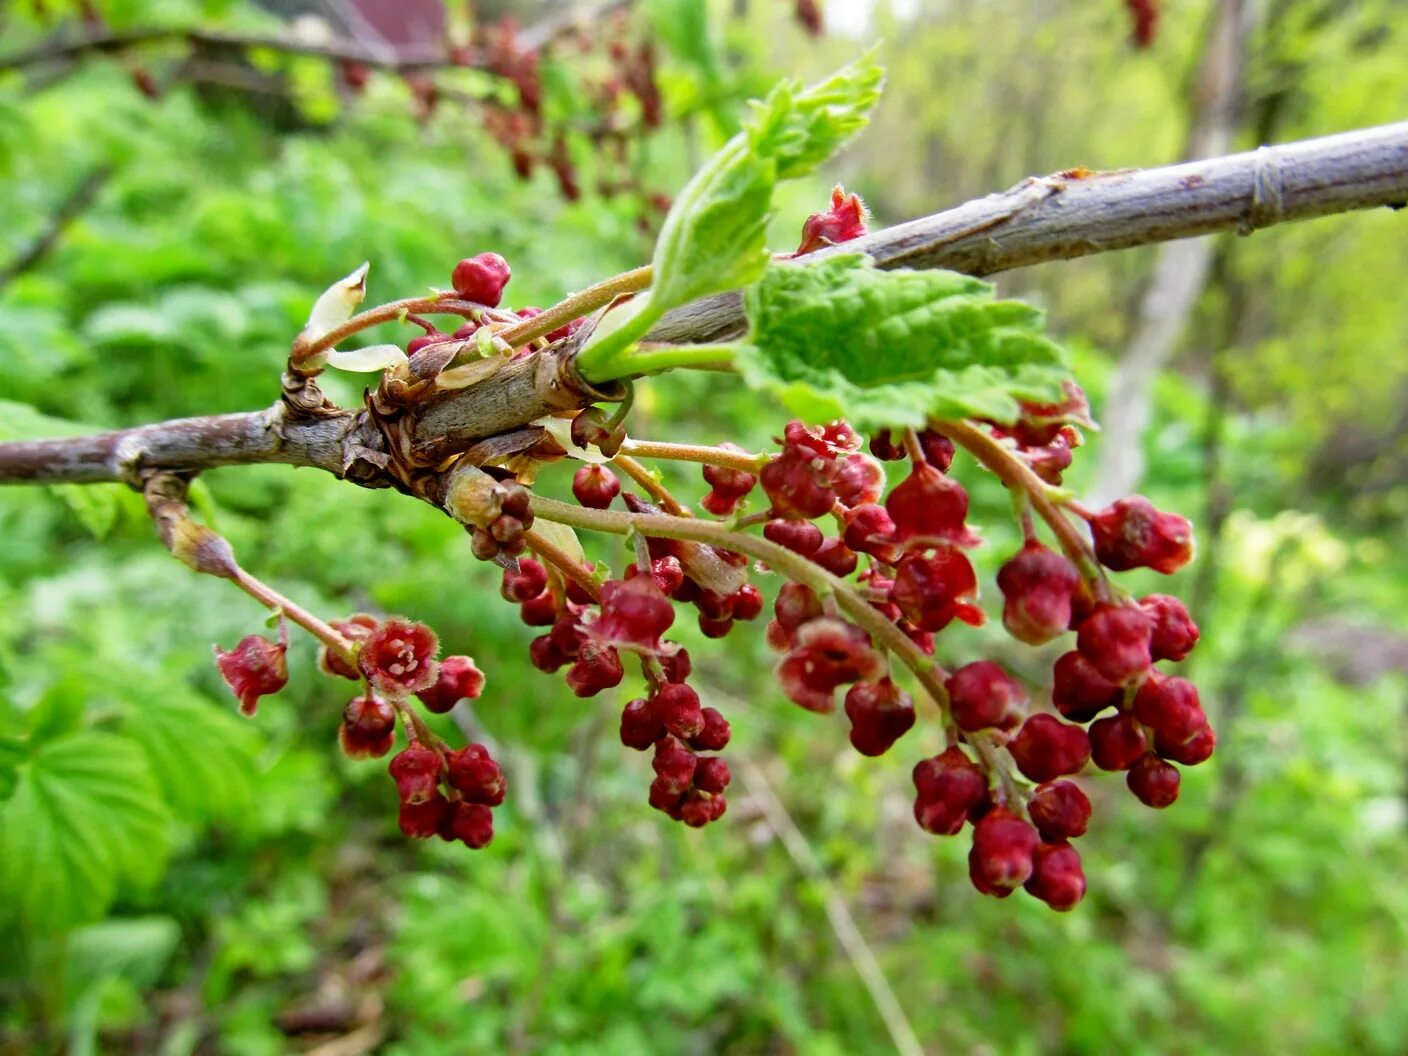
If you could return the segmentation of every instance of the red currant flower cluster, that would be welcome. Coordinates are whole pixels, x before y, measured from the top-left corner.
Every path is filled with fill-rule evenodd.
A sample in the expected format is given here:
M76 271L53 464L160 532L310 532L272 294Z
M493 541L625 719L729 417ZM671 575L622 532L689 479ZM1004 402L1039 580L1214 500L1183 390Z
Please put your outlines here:
M457 840L474 849L485 847L493 836L492 808L502 802L507 786L500 767L484 746L476 743L454 751L437 738L411 708L412 698L431 714L447 714L460 700L480 697L486 680L470 656L456 655L437 660L438 639L428 626L401 618L358 614L326 624L331 640L319 648L318 667L327 676L362 683L362 692L345 705L338 731L339 746L350 759L384 758L394 748L398 716L406 726L409 745L390 759L389 770L399 797L399 826L405 835ZM247 714L253 714L256 697L278 691L287 683L286 632L277 644L252 635L228 653L217 649L217 666Z

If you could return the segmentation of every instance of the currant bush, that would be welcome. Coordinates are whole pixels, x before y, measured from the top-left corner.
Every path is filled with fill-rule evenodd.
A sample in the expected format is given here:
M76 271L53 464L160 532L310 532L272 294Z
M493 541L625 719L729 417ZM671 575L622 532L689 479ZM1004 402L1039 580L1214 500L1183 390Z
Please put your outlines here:
M977 891L1004 899L1020 888L1057 911L1075 907L1087 886L1074 841L1086 835L1093 809L1081 782L1099 771L1120 771L1139 802L1162 809L1177 800L1182 768L1206 761L1217 741L1194 684L1161 666L1187 658L1200 634L1185 606L1170 593L1133 597L1110 577L1136 569L1169 576L1194 556L1190 522L1135 495L1092 511L1059 485L1091 422L1085 393L1061 370L1035 390L1023 382L990 399L951 417L861 404L865 431L823 413L782 422L769 451L637 440L627 433L631 391L564 400L575 371L594 361L607 383L649 372L612 357L663 354L639 342L667 307L653 304L663 285L612 286L595 304L605 312L631 304L596 347L578 295L554 309L500 308L512 270L495 252L479 252L451 270L456 307L469 320L450 336L405 310L396 317L424 331L393 356L368 404L395 418L438 384L449 391L500 372L556 399L555 412L447 458L402 442L396 485L442 507L467 528L472 554L502 568L500 595L536 633L526 645L531 663L586 699L622 685L618 732L622 746L650 756L640 778L648 805L691 828L717 822L728 810L730 725L694 681L690 655L675 638L683 614L709 639L725 638L770 610L762 635L777 657L774 673L783 696L803 710L827 717L841 704L854 750L869 758L915 746L913 817L921 830L941 837L969 833L969 876ZM508 781L484 745L451 748L419 714L441 715L485 692L485 678L468 655L440 658L436 634L410 619L361 614L313 628L322 642L321 670L363 684L344 712L338 738L350 757L389 755L399 718L408 744L389 760L404 833L487 846ZM891 289L855 255L818 253L866 234L865 205L838 186L827 209L806 219L798 249L777 264L780 313L806 282L848 283L857 303L932 304L930 281L969 311L987 288L963 278L900 273ZM1028 659L950 656L944 633L955 624L982 627L989 618L972 554L984 541L973 526L958 455L965 451L1009 490L1021 544L996 571L1002 626ZM284 645L253 635L217 661L245 711L285 682ZM1029 310L996 302L943 330L988 329L1001 359ZM672 459L701 465L696 513L638 459ZM586 561L574 534L579 528L627 536L630 562ZM571 504L542 495L537 480L572 458ZM846 303L824 286L803 308L832 322ZM1050 666L1049 693L1018 674ZM1031 356L1052 354L1046 339L1025 335ZM790 374L779 382L785 395L804 385ZM653 267L668 272L670 239ZM680 304L700 295L687 283Z

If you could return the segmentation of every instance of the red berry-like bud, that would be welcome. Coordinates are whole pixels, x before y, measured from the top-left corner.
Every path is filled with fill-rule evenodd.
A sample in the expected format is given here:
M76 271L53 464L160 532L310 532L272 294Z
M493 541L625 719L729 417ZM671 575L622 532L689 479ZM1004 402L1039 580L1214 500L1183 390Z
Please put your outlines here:
M885 484L885 474L878 462L860 453L852 453L841 459L833 479L833 487L840 502L846 506L876 503L883 493Z
M720 639L726 636L731 631L734 621L730 618L711 618L701 614L698 619L698 625L702 634L707 638L714 639Z
M1003 805L990 810L975 826L969 859L970 875L976 887L983 893L1004 897L1027 880L1033 872L1033 855L1039 842L1036 830Z
M652 713L670 734L682 740L688 740L701 734L704 729L704 717L698 694L688 685L681 683L666 683L658 688L650 700Z
M572 486L573 495L582 506L592 509L606 509L622 489L619 480L612 471L603 466L594 464L585 464L578 469L574 475Z
M620 738L623 744L638 751L645 751L668 732L656 716L649 702L644 699L637 698L629 702L623 710L620 723Z
M758 479L757 475L747 471L715 465L705 465L702 469L703 478L717 494L722 497L737 500L747 495L757 483ZM742 449L730 443L723 443L718 447L732 452L743 453Z
M453 332L452 339L459 341L468 340L474 336L482 324L471 319L466 322Z
M821 546L823 539L823 532L811 521L797 520L774 519L765 524L763 533L765 538L803 556L810 556Z
M906 454L903 444L896 439L896 434L889 430L877 430L871 437L869 441L869 449L872 456L883 462L898 461L904 458Z
M437 714L448 713L461 698L477 699L482 693L486 678L470 657L457 655L445 658L440 664L437 680L433 686L416 694L427 710Z
M951 466L956 450L954 443L949 438L931 430L924 430L917 435L927 463L942 472L947 473Z
M1127 773L1127 784L1131 792L1145 805L1158 809L1164 808L1175 802L1179 794L1180 774L1176 767L1151 754L1140 758Z
M679 807L683 799L683 792L675 791L673 785L669 780L658 777L650 784L648 802L653 808L661 811L673 817L677 816Z
M1069 844L1062 841L1038 844L1032 856L1032 873L1023 886L1026 891L1055 910L1064 912L1074 908L1082 899L1086 889L1086 882L1078 852Z
M355 645L365 641L378 624L376 617L365 614L357 614L344 621L329 621L331 626ZM318 664L323 673L333 676L339 676L354 681L361 681L361 675L355 664L350 664L334 653L329 652L325 646L320 646L318 656Z
M713 794L722 794L730 784L731 776L730 769L723 759L715 756L698 760L693 779L694 787L701 791Z
M1021 401L1019 420L1007 430L1022 448L1041 447L1051 443L1069 423L1090 424L1090 407L1085 393L1075 381L1063 382L1064 397L1060 402L1043 404Z
M692 672L692 663L687 649L681 647L672 655L665 655L660 657L660 664L665 681L673 683L684 683Z
M1124 698L1124 689L1105 679L1081 653L1073 650L1060 656L1053 667L1052 704L1066 718L1075 722L1086 722L1108 708L1120 706Z
M731 735L731 727L722 714L712 707L702 708L703 726L701 731L690 739L690 746L698 751L721 751L728 745Z
M250 635L241 640L232 651L223 651L217 644L214 648L218 670L232 692L240 702L240 709L243 714L253 716L260 697L278 692L288 683L288 672L286 656L288 643L271 641L259 635Z
M1092 516L1089 521L1094 539L1096 556L1103 565L1117 572L1144 567L1166 574L1176 571L1192 559L1194 546L1192 524L1180 515L1160 512L1142 495L1119 500Z
M358 655L359 668L375 690L391 696L400 696L430 688L437 681L438 667L435 658L439 643L433 631L426 625L396 617L389 617L376 628L362 645Z
M915 818L921 828L936 835L954 835L961 829L970 812L987 799L989 791L987 776L959 747L953 746L933 758L922 760L913 768L912 777L917 793L914 808Z
M561 651L553 642L551 635L543 635L534 639L530 644L530 660L533 666L539 670L548 673L554 673L572 659Z
M651 575L638 574L628 579L607 581L602 587L600 616L589 627L589 634L601 642L643 653L658 654L662 649L660 638L675 621L674 607Z
M668 555L660 558L653 558L650 563L650 575L663 593L668 596L674 595L684 583L685 575L680 561L674 556ZM625 577L628 581L637 574L637 567L633 562L625 569Z
M1125 685L1142 680L1151 664L1150 649L1152 622L1138 607L1107 605L1100 606L1078 626L1077 648L1102 677L1113 683Z
M824 611L820 599L810 587L800 583L789 581L780 588L774 607L775 616L779 625L788 630L794 630L810 620L820 617Z
M942 548L930 556L911 554L902 559L897 568L890 598L909 622L921 630L936 632L942 630L956 617L974 626L984 623L984 614L975 604L978 588L976 574L966 556L956 549Z
M1032 821L1044 840L1056 841L1073 839L1085 834L1092 811L1090 801L1076 784L1068 780L1060 780L1038 786L1027 805Z
M447 767L446 780L449 785L459 791L467 801L495 807L503 801L506 791L506 782L500 766L491 756L486 747L480 744L472 744L448 754L446 759Z
M812 556L812 560L825 570L838 577L845 578L855 572L858 565L858 558L855 552L848 548L839 537L827 537Z
M1186 658L1199 640L1199 629L1180 600L1168 595L1154 594L1141 599L1139 603L1140 609L1152 620L1153 627L1150 645L1151 658L1156 661L1165 660L1177 662Z
M667 790L676 793L684 793L692 783L698 759L694 753L671 737L667 737L657 742L652 766L657 776L657 781Z
M585 636L581 623L581 606L569 604L557 617L549 634L552 643L563 657L572 659L577 656Z
M975 546L978 540L965 525L970 500L963 486L933 466L926 463L913 467L909 476L889 493L885 505L896 526L897 541L912 547L951 546Z
M736 620L751 621L761 614L764 602L760 591L751 584L745 584L730 596L731 610L731 618Z
M1157 738L1163 738L1166 743L1178 745L1185 743L1207 725L1207 718L1201 706L1196 687L1186 679L1176 677L1164 678L1151 675L1135 696L1133 710L1139 721L1152 728Z
M442 820L439 829L441 835L450 840L458 840L471 849L481 849L489 844L493 837L493 814L489 806L475 802L453 803Z
M1011 729L1019 724L1029 698L1022 685L995 662L983 660L970 663L958 669L947 679L945 686L949 695L951 712L954 721L961 729L974 730L989 728Z
M829 512L837 497L830 484L835 462L829 455L800 455L789 449L765 465L760 472L759 478L772 506L773 515L780 518L800 520L809 520Z
M1070 561L1034 540L1029 540L1018 553L1004 564L997 574L997 584L1004 596L1003 624L1013 637L1029 645L1041 645L1066 631L1070 622L1073 597L1081 582L1080 573Z
M1127 712L1097 720L1088 729L1092 760L1098 768L1108 771L1124 771L1133 766L1147 751L1146 736L1138 720Z
M399 798L403 803L420 804L437 795L442 763L440 756L433 750L413 740L409 745L390 759L388 770L396 785Z
M1199 765L1211 757L1216 745L1216 735L1212 727L1205 724L1181 744L1170 741L1157 734L1155 738L1155 752L1162 758L1188 766Z
M372 696L354 698L345 708L342 721L339 727L339 742L344 753L352 759L379 758L391 750L395 736L395 711L391 703Z
M709 796L695 792L685 796L680 804L676 816L678 820L694 828L700 828L717 819L723 812L723 797Z
M890 564L898 557L899 549L896 539L896 525L885 507L873 502L854 506L844 514L845 526L841 541L851 550L872 555Z
M613 427L609 424L611 419L602 408L593 406L585 409L572 420L570 435L573 443L579 447L585 448L594 443L608 459L617 454L626 437L624 425L619 423Z
M1090 744L1085 730L1078 726L1067 724L1048 714L1037 714L1029 717L1007 747L1023 776L1037 782L1044 782L1079 771L1090 758Z
M508 569L504 570L501 587L501 595L507 602L526 603L538 598L547 590L548 580L546 569L541 563L531 558L523 558L518 563L518 572Z
M451 808L451 804L437 790L424 800L416 802L402 801L399 808L398 819L399 828L404 835L415 838L427 838L437 835Z
M820 430L820 437L835 453L840 454L858 450L862 443L862 438L849 423L843 419L838 419L822 426Z
M503 257L494 252L485 252L471 258L462 259L456 266L452 275L452 286L462 299L472 301L490 308L497 307L501 301L503 290L511 278L511 269Z
M913 727L916 718L912 697L886 676L877 682L857 682L846 694L844 705L845 714L852 724L850 735L851 743L861 754L874 757L884 754L896 741Z
M616 649L588 639L581 644L577 658L565 676L566 683L579 698L591 697L604 690L619 685L624 676L624 670Z

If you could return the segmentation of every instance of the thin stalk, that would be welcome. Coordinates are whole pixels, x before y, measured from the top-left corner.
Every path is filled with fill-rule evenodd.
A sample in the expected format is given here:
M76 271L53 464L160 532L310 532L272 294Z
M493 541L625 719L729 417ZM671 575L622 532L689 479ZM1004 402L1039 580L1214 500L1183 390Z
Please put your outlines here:
M633 458L618 452L611 462L617 466L629 476L671 514L677 516L688 516L688 512L660 481L656 480L647 469Z
M338 657L350 665L356 667L356 656L351 644L347 639L328 624L273 588L264 583L241 568L236 568L230 579L250 596L268 608L279 611L289 620L306 630Z
M1031 505L1048 525L1067 555L1089 580L1100 581L1102 574L1086 539L1051 497L1049 486L1030 468L1001 443L972 423L960 420L947 420L931 423L932 427L970 452L1008 487L1025 492Z
M636 345L605 358L586 362L579 360L578 369L588 381L595 383L683 368L705 370L732 371L736 344L656 345Z
M623 535L636 531L647 536L709 543L757 557L774 570L813 589L822 596L833 595L839 607L881 646L899 657L941 709L947 710L947 694L943 685L944 673L938 664L854 590L851 585L798 554L772 542L730 530L717 522L663 515L594 510L535 496L532 503L535 516L581 529Z
M570 323L580 317L607 305L623 294L638 292L648 288L652 280L652 268L648 265L615 276L569 296L552 307L503 331L502 336L510 345L517 347Z
M332 348L349 337L373 326L405 319L412 313L453 314L469 319L477 313L497 321L518 320L517 316L465 300L458 299L451 291L428 297L407 298L387 303L359 313L315 340L303 345L296 342L290 356L290 365L301 370L309 359Z
M622 454L643 458L683 461L755 473L768 461L770 456L753 454L707 445L693 445L630 439L626 439L619 448Z

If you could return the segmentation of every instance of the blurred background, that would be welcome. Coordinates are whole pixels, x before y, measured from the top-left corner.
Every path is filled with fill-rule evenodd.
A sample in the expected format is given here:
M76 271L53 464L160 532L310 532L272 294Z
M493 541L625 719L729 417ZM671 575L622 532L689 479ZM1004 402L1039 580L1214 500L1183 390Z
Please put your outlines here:
M135 497L114 486L0 492L0 1053L388 1053L885 1053L910 1031L928 1053L1402 1053L1408 1050L1408 457L1408 227L1383 210L1029 269L999 277L1000 289L1045 306L1102 420L1066 480L1099 498L1139 490L1198 523L1200 558L1173 582L1129 579L1184 595L1204 633L1189 667L1221 736L1214 760L1188 773L1177 805L1150 813L1110 778L1086 781L1097 815L1081 846L1091 890L1073 914L973 892L961 841L929 838L911 821L909 767L941 740L922 724L883 760L862 759L847 745L844 718L803 713L776 693L760 626L738 628L723 648L685 629L703 694L734 721L729 816L704 831L685 830L645 806L648 761L616 741L622 689L582 702L528 665L526 629L456 525L417 503L280 466L227 469L203 477L199 505L251 569L325 616L392 611L428 622L489 673L486 695L452 721L500 751L512 790L487 851L402 839L383 765L345 761L334 744L343 691L316 673L308 639L295 637L289 688L244 721L211 664L210 647L258 631L264 613L244 595L188 573L160 549ZM873 127L844 157L784 191L771 244L788 251L835 181L863 194L881 227L1063 168L1148 166L1399 120L1408 114L1408 6L1396 0L831 0L644 0L593 7L580 21L552 2L469 4L380 0L10 0L0 13L0 438L51 435L269 405L288 346L320 289L369 258L373 303L444 285L457 258L492 248L513 264L512 305L539 304L644 261L667 200L776 78L820 76L877 40L891 80ZM633 434L764 449L784 423L726 376L679 376L640 385ZM1052 657L1019 649L994 624L944 632L943 659L999 658L1041 685ZM1001 487L960 462L988 545L977 553L987 580L1018 541ZM703 481L681 470L670 483L696 497ZM356 403L361 385L336 382L338 402ZM620 566L616 542L591 550Z

